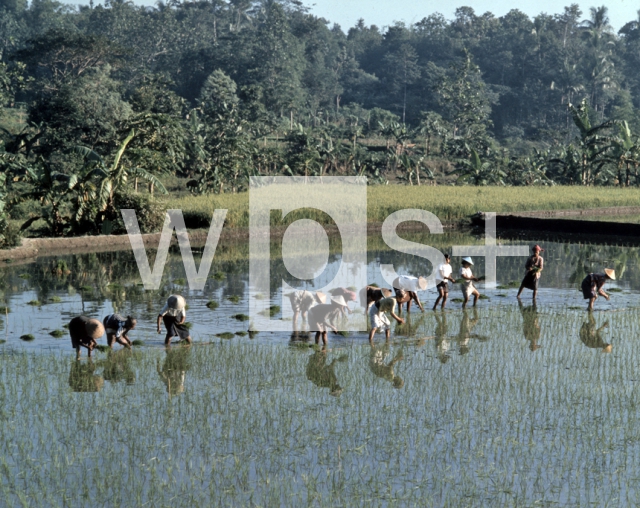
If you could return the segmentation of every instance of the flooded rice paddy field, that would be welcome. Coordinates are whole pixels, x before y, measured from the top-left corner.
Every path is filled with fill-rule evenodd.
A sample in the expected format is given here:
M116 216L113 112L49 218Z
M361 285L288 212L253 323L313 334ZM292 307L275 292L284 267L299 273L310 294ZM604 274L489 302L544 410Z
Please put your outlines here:
M170 257L160 291L143 291L133 256L126 252L43 258L32 264L7 265L0 270L3 312L0 353L0 496L3 505L99 506L192 504L219 505L425 505L430 506L636 504L640 502L640 403L639 342L640 316L639 248L546 242L546 264L538 304L532 307L528 291L519 306L510 283L521 279L523 258L498 259L499 288L483 291L489 298L463 313L458 302L450 302L445 312L413 311L407 324L395 327L389 344L379 334L372 349L364 332L331 337L328 350L317 349L304 342L291 342L288 333L245 334L251 323L231 317L248 313L248 263L236 247L221 250L204 291L188 291L179 255ZM139 317L140 325L130 336L145 343L131 352L121 350L76 362L64 324L80 313L100 318L114 310ZM155 318L167 295L179 291L187 297L194 346L162 349L163 336L155 334ZM577 288L586 270L598 270L614 265L619 275L610 303L599 299L591 317ZM394 262L398 271L424 275L430 268L419 258L374 248L369 251L369 281L383 283L378 264ZM477 244L478 239L444 235L436 246L443 250L462 243ZM282 273L281 260L272 259L273 289ZM420 294L428 309L435 299L433 290ZM54 329L66 332L60 339L49 335ZM214 311L205 305L212 300L220 304ZM276 289L269 296L280 306ZM483 273L479 257L475 272ZM33 341L19 339L29 333Z

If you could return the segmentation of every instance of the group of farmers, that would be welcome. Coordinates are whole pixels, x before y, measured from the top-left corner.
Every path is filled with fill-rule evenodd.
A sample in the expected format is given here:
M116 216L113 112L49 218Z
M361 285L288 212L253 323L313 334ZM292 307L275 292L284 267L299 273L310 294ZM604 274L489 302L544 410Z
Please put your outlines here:
M413 301L424 311L416 292L427 289L427 282L424 277L404 276L396 277L393 283L393 290L379 288L374 285L367 286L360 293L360 299L367 311L370 324L369 340L372 344L376 331L384 332L389 339L391 324L387 313L401 325L405 321L395 312L402 313L402 304L407 303L408 312ZM338 317L350 313L347 303L357 301L357 295L353 288L336 288L331 291L330 301L324 293L305 290L294 291L288 295L293 312L293 330L297 332L299 318L308 319L309 330L316 330L315 343L328 344L328 328L338 333L335 322ZM98 341L106 332L108 345L111 349L116 342L128 348L132 345L127 333L136 327L137 321L130 316L124 317L118 314L109 314L102 322L85 316L74 317L68 325L73 345L79 359L81 346L87 348L90 356ZM169 346L174 336L190 344L191 340L189 330L185 324L186 316L186 301L181 295L171 295L158 315L157 330L160 334L162 322L166 328L165 345ZM536 244L525 264L525 274L517 295L518 300L524 289L532 290L534 301L537 296L538 285L544 266L544 260L540 254L545 250ZM608 294L602 289L605 283L616 278L614 269L605 268L603 273L589 273L582 282L581 287L584 298L589 300L588 310L592 311L595 302L599 295L609 300ZM455 283L450 256L446 253L444 262L436 268L436 288L439 293L432 309L444 309L448 298L449 283ZM473 259L464 256L459 272L460 283L463 295L463 309L472 297L474 307L481 295L473 283L481 280L472 274Z
M102 324L99 320L83 316L79 316L72 319L69 324L69 331L72 343L72 347L76 349L76 357L80 359L80 347L88 348L88 357L97 346L97 340L106 333L108 345L111 349L116 342L131 349L132 343L128 336L128 332L136 328L137 320L130 316L124 317L118 314L110 314L104 318ZM190 344L192 341L189 330L185 324L186 318L186 302L183 296L177 295L171 295L158 315L157 322L157 332L161 333L161 322L166 328L165 346L170 346L172 338L176 337Z

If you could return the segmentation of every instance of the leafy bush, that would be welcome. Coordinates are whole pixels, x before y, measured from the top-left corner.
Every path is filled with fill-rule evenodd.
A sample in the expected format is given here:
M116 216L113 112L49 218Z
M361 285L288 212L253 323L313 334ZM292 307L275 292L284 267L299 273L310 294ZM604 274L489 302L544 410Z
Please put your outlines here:
M18 246L21 244L21 232L18 226L7 221L3 218L0 218L0 249L6 249Z
M127 193L118 196L115 203L118 210L125 209L131 209L135 210L141 233L151 233L161 231L165 220L165 207L159 204L157 200L146 194L141 194ZM107 234L127 234L121 215L111 224L111 231L103 231Z

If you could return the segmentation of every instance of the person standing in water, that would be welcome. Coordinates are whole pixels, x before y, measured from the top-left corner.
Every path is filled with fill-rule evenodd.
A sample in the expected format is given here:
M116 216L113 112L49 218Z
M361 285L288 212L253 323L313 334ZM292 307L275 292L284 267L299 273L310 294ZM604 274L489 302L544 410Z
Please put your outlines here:
M391 297L391 291L383 289L382 292L386 296L369 307L369 314L371 329L369 335L369 342L373 345L373 338L377 330L384 331L386 336L386 340L389 340L390 336L390 321L385 312L389 312L394 319L400 324L404 324L405 320L396 315L397 302L395 298Z
M615 272L613 269L605 268L604 274L598 273L589 273L583 280L581 286L584 299L589 299L588 311L593 311L594 303L599 294L608 300L610 299L609 295L604 291L603 287L607 280L616 280Z
M544 260L539 253L545 251L539 245L535 245L532 249L533 253L527 260L525 266L525 275L522 281L517 295L518 300L524 288L529 289L533 291L533 300L537 298L538 285L541 274L544 267Z
M135 329L138 320L130 316L124 317L118 314L110 314L104 318L103 323L107 336L107 341L109 348L113 348L114 341L130 349L132 345L131 341L127 335L129 331Z
M480 294L473 284L474 281L479 281L480 279L473 276L471 269L473 262L471 257L466 257L462 259L462 265L460 271L460 275L463 280L461 282L461 286L464 298L463 309L466 308L469 298L472 294L474 297L473 307L475 307Z
M181 295L170 295L167 302L158 315L157 324L157 332L161 334L161 323L164 323L166 330L165 345L169 347L172 338L177 336L182 340L184 340L191 345L192 340L188 329L184 324L186 317L186 301Z
M328 335L327 328L331 328L336 335L339 332L333 323L338 316L343 313L347 304L343 297L331 297L331 304L322 304L316 305L309 310L308 317L310 331L316 330L315 339L315 343L319 344L321 338L324 345L328 344Z
M433 307L434 312L441 300L442 302L441 309L445 308L446 303L448 296L448 281L455 283L456 281L451 277L452 273L452 268L450 264L450 256L448 253L444 255L445 262L439 265L436 270L436 288L438 292L438 296Z

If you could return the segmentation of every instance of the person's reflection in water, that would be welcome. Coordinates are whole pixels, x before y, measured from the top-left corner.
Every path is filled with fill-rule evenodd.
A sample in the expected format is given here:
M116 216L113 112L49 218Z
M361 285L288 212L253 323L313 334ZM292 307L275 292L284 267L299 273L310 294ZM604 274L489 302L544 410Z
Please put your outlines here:
M525 307L519 299L518 301L519 305L519 309L522 315L523 321L523 331L525 339L529 342L529 348L533 353L540 348L538 344L541 333L541 328L539 323L537 307L535 303L529 306Z
M437 357L442 363L446 363L450 358L447 353L449 349L449 342L447 339L448 329L447 320L447 316L445 312L439 313L436 312L435 317L436 317L435 344Z
M481 338L476 334L471 333L473 329L479 321L478 311L474 307L473 312L473 318L471 319L467 311L463 309L463 315L460 324L457 340L460 354L462 355L469 352L469 342L472 337Z
M104 379L111 382L115 382L124 381L128 384L133 384L136 378L134 370L131 368L130 361L132 358L134 353L128 349L122 349L115 352L111 351L107 359L100 363L104 367L103 374Z
M165 359L162 368L160 368L160 361L157 362L157 371L161 379L166 386L167 392L170 396L179 394L184 391L184 387L186 372L191 368L190 361L190 347L183 346L177 348L167 349Z
M307 342L309 341L311 337L309 332L307 331L293 331L290 337L290 340L294 342L296 341L300 341Z
M307 379L320 388L328 388L331 396L340 396L343 390L338 383L335 371L335 362L345 361L346 357L335 358L327 365L327 352L324 348L320 351L314 352L309 358L306 369L306 373Z
M99 392L102 388L104 384L104 380L102 376L95 375L94 373L97 367L90 359L87 363L75 361L73 362L71 368L68 382L71 389L75 392Z
M596 328L596 322L591 312L588 316L588 320L583 323L580 332L580 340L588 347L601 349L601 352L608 353L612 351L612 345L604 341L602 337L603 329L609 326L608 320L600 328Z
M395 364L404 359L402 348L398 352L388 364L385 362L390 355L391 350L389 344L385 343L384 345L371 347L369 362L369 368L375 375L392 383L393 387L399 389L404 386L404 380L399 376L395 374L394 369Z

